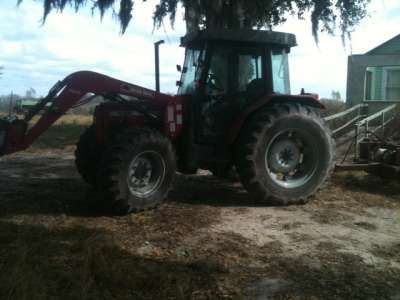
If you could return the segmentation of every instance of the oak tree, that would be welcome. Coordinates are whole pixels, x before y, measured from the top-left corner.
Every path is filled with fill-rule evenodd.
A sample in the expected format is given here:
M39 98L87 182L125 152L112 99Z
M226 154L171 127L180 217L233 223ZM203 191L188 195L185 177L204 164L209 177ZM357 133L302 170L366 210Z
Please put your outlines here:
M312 26L312 34L317 40L319 32L326 32L332 34L338 29L343 37L349 34L353 29L367 14L367 6L371 0L155 0L154 17L154 26L160 26L165 18L169 18L172 23L175 21L179 7L183 7L187 31L191 31L203 28L251 28L272 27L285 22L288 16L293 15L301 19L310 15ZM84 6L89 6L93 10L99 10L101 17L108 11L114 13L118 18L123 34L131 21L133 9L135 8L133 0L42 0L44 9L43 20L54 10L62 12L67 5L73 6L78 13ZM18 0L19 4L24 0ZM147 0L136 0L140 2Z

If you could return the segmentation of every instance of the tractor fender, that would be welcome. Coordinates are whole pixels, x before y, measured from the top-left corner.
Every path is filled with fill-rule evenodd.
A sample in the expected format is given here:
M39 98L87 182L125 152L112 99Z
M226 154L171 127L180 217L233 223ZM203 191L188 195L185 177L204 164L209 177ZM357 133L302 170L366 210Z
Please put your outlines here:
M265 96L251 105L247 107L244 111L237 116L234 122L232 128L228 132L226 136L226 142L229 146L234 143L247 119L254 113L259 110L269 105L276 103L288 102L289 103L298 103L304 105L310 106L321 109L325 109L325 107L319 99L318 95L313 94L293 95L281 95L273 94L271 95Z

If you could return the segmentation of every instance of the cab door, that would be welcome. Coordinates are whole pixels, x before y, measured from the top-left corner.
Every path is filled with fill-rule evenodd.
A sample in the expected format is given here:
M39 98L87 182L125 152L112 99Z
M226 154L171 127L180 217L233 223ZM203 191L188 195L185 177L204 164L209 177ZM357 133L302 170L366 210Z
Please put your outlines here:
M235 73L234 58L234 53L231 47L215 46L210 49L208 58L206 63L202 80L202 90L195 102L196 106L195 112L197 128L196 133L196 138L198 143L209 144L214 144L223 138L226 129L226 125L232 117L230 106L230 99L232 95L233 78Z
M244 47L240 45L223 45L219 46L215 46L209 53L207 66L203 75L203 90L200 94L199 98L196 102L197 106L196 114L198 127L197 136L199 142L208 143L217 143L223 141L226 133L232 126L237 115L248 105L253 101L264 95L270 89L266 80L268 65L266 58L264 47L255 47L250 46Z

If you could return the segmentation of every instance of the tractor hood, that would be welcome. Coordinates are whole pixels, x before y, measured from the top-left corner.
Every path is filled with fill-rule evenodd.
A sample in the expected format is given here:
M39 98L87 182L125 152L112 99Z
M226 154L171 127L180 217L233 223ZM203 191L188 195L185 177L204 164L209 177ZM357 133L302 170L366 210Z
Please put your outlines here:
M296 37L294 34L271 31L262 30L240 29L233 30L221 29L216 30L203 30L190 33L185 36L181 38L181 45L185 47L203 43L206 41L237 42L242 42L264 44L274 45L282 47L289 48L297 46Z

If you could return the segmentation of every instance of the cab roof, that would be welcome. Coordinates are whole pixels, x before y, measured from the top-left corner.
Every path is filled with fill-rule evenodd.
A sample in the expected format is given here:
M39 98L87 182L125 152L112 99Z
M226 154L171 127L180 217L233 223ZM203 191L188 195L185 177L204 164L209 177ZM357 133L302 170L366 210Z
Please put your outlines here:
M224 29L219 29L217 30L201 30L188 34L181 38L181 45L185 47L195 45L201 44L207 41L238 42L261 44L267 44L289 48L297 46L296 37L294 34L279 32L263 30L239 29L232 30Z

